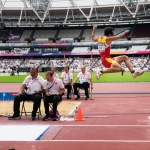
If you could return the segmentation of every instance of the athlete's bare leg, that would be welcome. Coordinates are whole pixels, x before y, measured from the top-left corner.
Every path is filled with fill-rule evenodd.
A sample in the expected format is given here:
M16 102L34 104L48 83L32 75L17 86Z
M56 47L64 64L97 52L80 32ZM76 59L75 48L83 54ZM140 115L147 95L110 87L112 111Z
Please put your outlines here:
M123 62L124 62L130 71L134 79L135 78L138 76L142 75L144 72L144 70L140 70L139 72L135 72L135 70L134 70L128 57L129 56L124 55L122 56L120 56L116 57L116 61L120 64Z
M138 76L142 75L144 72L144 70L140 70L139 72L135 72L135 70L134 70L128 57L124 55L123 56L119 56L115 58L118 59L116 61L118 62L113 63L111 67L111 68L106 69L102 71L97 71L96 76L99 81L100 76L105 73L109 73L122 72L123 70L122 66L120 65L123 61L124 62L130 71L134 79L135 78Z
M127 66L130 71L131 72L135 71L134 70L128 57L129 56L124 55L122 56L120 56L116 57L116 61L120 64L123 62L124 62L126 66Z
M111 73L122 72L123 70L122 66L118 63L116 62L114 62L111 67L112 68L108 68L102 71L97 70L96 75L97 79L99 80L101 75L105 73Z
M101 72L104 74L105 73L111 73L122 72L123 70L122 66L120 64L116 62L117 63L112 64L111 68L108 68Z

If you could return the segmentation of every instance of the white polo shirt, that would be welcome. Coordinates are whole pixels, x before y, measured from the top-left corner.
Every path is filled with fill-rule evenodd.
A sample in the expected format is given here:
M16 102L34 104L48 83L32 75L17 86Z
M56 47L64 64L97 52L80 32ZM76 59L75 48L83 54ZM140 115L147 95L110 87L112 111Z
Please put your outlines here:
M56 73L53 74L54 77L59 79L59 75Z
M60 92L60 90L64 88L64 86L61 80L56 78L54 78L53 82L50 82L46 80L44 82L44 89L48 89L48 91L49 91L51 95L55 95L56 93Z
M81 72L79 72L77 76L79 79L80 83L86 82L90 83L91 75L91 73L89 72L85 72L84 74Z
M71 72L65 73L67 72L62 72L61 77L62 79L63 77L63 82L66 83L67 83L71 80L69 79L73 79L73 74Z
M35 91L39 91L43 88L41 87L44 87L44 79L39 75L36 77L38 78L32 79L32 76L30 75L28 76L27 76L23 82L23 84L25 84L28 89L25 91L27 94L31 95L35 93Z

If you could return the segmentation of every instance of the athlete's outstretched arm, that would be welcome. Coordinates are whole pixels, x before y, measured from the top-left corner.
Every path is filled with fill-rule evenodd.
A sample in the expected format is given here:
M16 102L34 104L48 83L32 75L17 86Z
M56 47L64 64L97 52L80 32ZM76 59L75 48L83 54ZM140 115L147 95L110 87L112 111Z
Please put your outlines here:
M115 36L107 37L107 43L112 43L110 42L115 41L124 37L130 30L127 30L117 36Z
M98 41L98 37L95 36L95 34L97 27L96 25L93 26L92 35L92 40L96 42Z

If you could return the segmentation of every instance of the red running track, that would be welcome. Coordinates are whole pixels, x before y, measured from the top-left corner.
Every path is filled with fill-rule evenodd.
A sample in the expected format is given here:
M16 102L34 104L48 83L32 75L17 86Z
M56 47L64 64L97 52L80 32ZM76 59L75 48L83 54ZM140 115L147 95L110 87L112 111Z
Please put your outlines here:
M44 125L51 125L52 127L44 136L40 141L30 141L26 142L16 141L0 141L0 150L6 150L11 147L15 147L18 150L49 150L53 149L58 150L77 150L75 149L82 150L150 150L150 119L149 121L150 113L150 94L112 94L96 94L94 96L95 100L91 100L85 101L82 97L80 107L82 108L83 116L85 117L85 121L63 122L58 121L56 122L51 121L51 120L43 122L41 116L39 120L34 121L30 121L30 116L24 117L20 120L9 120L5 117L0 117L0 125ZM128 83L128 90L130 88L135 90L134 92L143 91L141 92L149 91L150 83L141 83L133 84ZM109 84L95 84L94 87L99 89L103 86L106 90L108 85L109 92L115 91L114 88L121 92L125 84L117 84L111 83ZM98 118L94 118L94 116L99 116ZM112 89L109 87L115 87Z
M94 83L93 86L94 87L93 92L106 92L104 93L109 92L150 92L150 83L146 83L148 82L144 83ZM0 84L0 91L3 92L18 92L21 85L20 83L18 84Z

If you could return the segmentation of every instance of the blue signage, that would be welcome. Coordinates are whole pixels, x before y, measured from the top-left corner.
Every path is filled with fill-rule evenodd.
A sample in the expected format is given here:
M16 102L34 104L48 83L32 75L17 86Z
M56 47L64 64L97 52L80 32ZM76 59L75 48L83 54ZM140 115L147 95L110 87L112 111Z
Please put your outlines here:
M0 92L0 101L7 101L14 100L14 98L17 94L17 92Z

